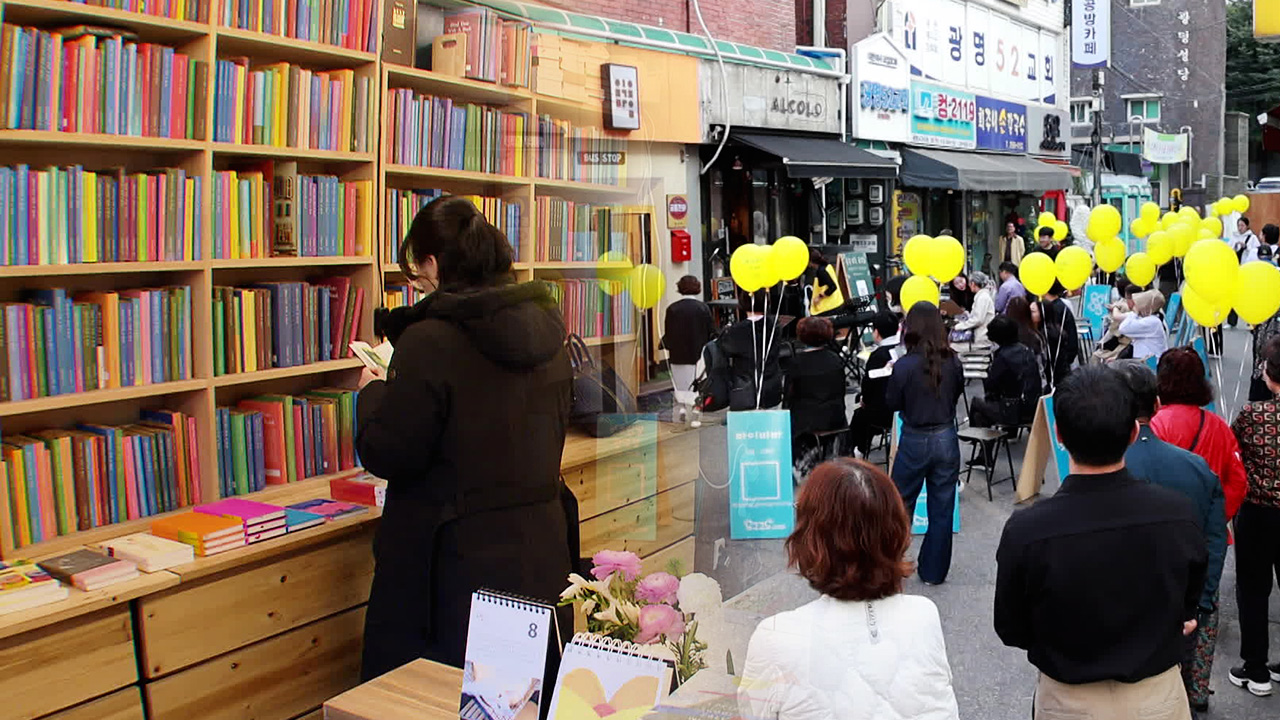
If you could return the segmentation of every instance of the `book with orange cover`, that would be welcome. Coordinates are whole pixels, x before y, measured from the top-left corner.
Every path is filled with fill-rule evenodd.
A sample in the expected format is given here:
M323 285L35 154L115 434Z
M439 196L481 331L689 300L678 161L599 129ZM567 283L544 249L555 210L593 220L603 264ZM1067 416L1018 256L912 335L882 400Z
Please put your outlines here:
M202 513L188 512L152 521L151 532L157 536L186 543L194 546L211 545L232 541L238 538L243 545L244 531L243 520Z

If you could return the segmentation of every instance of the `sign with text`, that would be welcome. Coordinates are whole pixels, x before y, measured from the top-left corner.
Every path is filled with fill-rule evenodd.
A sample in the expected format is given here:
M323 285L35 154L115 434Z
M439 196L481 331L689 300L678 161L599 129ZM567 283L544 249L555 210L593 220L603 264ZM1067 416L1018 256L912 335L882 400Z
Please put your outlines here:
M794 527L794 516L790 412L785 410L755 410L728 413L727 429L730 490L730 538L738 539L786 538Z
M1027 109L1028 131L1028 150L1031 154L1066 158L1070 156L1069 142L1070 138L1070 129L1064 112L1030 105Z
M854 137L894 142L905 142L909 140L910 90L910 75L906 57L886 34L876 34L857 43L853 49L854 77L858 80L854 90L850 94Z
M942 82L976 92L993 92L1019 100L1053 104L1057 103L1059 79L1067 80L1060 67L1061 33L1025 25L1003 11L980 3L957 0L912 0L893 3L890 19L890 36L908 59L911 77Z
M667 195L667 207L668 215L667 222L668 228L683 228L687 227L688 208L689 208L685 195L673 194Z
M976 99L977 106L976 141L978 148L1003 152L1025 153L1027 149L1028 122L1026 106L985 97L979 95Z
M1159 133L1144 127L1143 136L1142 157L1150 162L1160 164L1174 164L1186 162L1188 158L1188 134L1175 134Z
M1111 46L1111 9L1110 0L1075 0L1072 5L1071 42L1071 57L1073 66L1084 68L1100 68L1109 66Z
M866 252L845 252L839 256L839 264L848 288L846 297L869 298L875 295L875 287Z
M699 98L673 98L672 102L700 102L704 142L718 142L718 137L712 138L712 127L729 123L735 128L760 128L785 131L839 134L844 126L839 79L811 74L728 63L722 70L713 59L701 61L699 76Z
M582 165L605 165L616 166L625 165L626 161L626 152L619 152L579 151L579 163Z
M912 81L912 94L911 141L919 144L958 149L974 149L976 145L976 122L977 108L975 96L968 93L917 81Z
M1081 317L1089 323L1095 340L1100 340L1105 332L1111 296L1111 286L1107 285L1090 284L1083 287Z

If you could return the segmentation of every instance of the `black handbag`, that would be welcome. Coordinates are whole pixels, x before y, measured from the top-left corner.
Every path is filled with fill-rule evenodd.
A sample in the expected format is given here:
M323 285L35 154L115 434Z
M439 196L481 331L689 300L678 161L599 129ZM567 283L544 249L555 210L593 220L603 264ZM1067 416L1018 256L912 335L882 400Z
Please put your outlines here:
M571 333L566 340L566 350L571 362L573 371L572 402L569 419L570 425L585 432L593 437L609 437L635 422L638 406L634 393L607 363L596 364L582 338Z

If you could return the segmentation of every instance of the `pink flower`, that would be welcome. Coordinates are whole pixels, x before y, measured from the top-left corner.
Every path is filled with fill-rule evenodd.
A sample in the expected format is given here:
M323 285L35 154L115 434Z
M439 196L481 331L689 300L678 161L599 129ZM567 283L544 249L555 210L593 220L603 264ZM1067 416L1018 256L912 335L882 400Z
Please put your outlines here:
M621 573L628 582L633 581L641 572L641 561L633 552L602 550L594 555L592 559L594 566L591 573L597 580L603 580L616 571Z
M661 603L671 605L675 603L680 584L679 578L665 572L656 572L645 577L640 581L635 591L635 597L639 600L651 603Z
M639 625L640 631L636 638L635 642L642 645L653 643L661 637L674 638L680 636L685 630L683 617L675 610L668 605L662 604L644 606L640 612Z

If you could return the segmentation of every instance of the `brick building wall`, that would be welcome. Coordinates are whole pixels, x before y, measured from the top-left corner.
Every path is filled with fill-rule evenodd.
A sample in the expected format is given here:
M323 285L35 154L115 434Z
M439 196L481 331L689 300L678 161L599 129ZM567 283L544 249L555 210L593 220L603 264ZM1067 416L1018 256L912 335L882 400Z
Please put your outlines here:
M792 52L796 44L796 0L700 0L702 15L712 35L718 39L786 52ZM697 34L702 33L691 0L546 0L545 4L573 12L623 20Z

